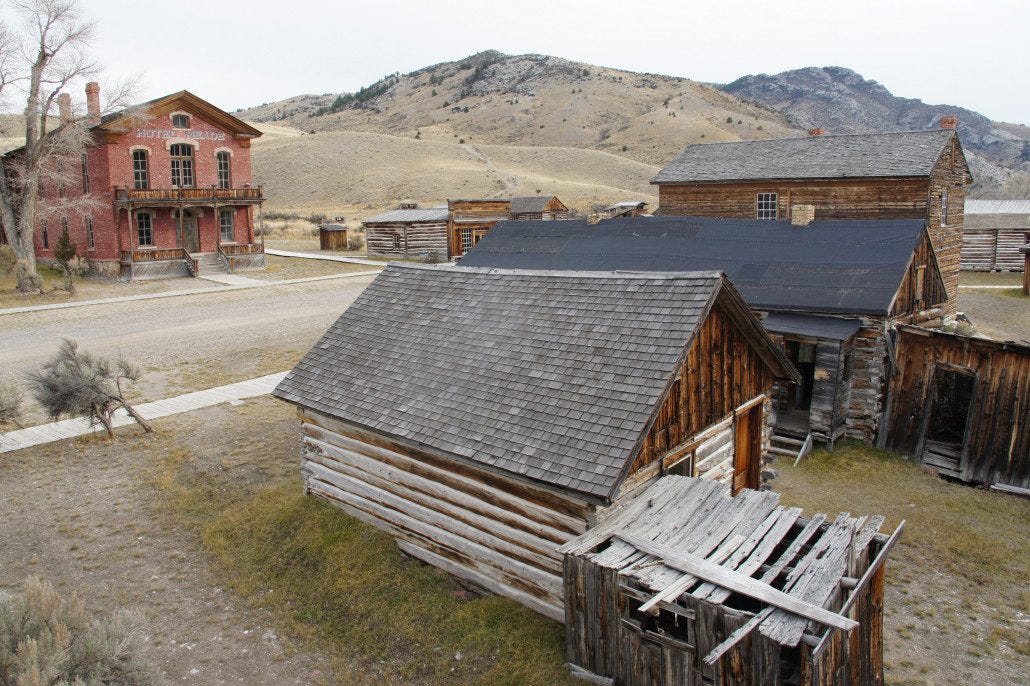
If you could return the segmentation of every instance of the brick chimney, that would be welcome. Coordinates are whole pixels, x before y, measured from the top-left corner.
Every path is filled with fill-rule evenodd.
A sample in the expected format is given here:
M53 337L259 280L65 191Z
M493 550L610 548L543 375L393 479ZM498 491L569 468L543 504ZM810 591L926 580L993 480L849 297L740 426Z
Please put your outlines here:
M816 127L818 128L812 128L808 130L808 136L821 136L826 133L824 129Z
M98 82L88 82L85 87L87 106L87 120L89 125L93 126L99 124L101 119L100 110L100 87Z
M790 217L792 226L803 227L808 226L815 218L815 206L810 204L796 204L791 207L791 213Z
M939 121L940 129L956 129L958 121L956 116L942 116Z
M72 112L71 96L67 93L60 93L58 96L58 101L60 122L62 125L71 122L73 117Z

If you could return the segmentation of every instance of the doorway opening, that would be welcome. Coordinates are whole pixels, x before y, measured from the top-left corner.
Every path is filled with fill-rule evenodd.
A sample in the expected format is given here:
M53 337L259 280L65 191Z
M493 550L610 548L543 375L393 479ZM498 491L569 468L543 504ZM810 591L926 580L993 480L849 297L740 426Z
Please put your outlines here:
M966 439L968 419L975 388L975 373L971 370L960 370L936 367L929 396L928 416L923 439L922 462L950 475L958 476L961 470L961 458Z
M815 375L816 344L784 338L784 349L787 357L800 373L801 383L787 383L780 398L776 424L777 428L801 436L808 435L810 423L809 417L811 406Z
M197 216L192 210L182 210L179 219L181 223L180 246L185 249L188 253L196 253L200 251L200 246Z

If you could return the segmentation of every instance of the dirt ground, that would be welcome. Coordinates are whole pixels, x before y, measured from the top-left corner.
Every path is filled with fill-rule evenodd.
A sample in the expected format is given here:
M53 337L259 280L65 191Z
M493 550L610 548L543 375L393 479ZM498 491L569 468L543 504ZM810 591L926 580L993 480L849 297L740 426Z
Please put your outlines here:
M44 288L49 291L46 295L34 294L18 294L13 292L15 281L11 276L0 277L0 309L117 297L214 287L219 287L220 284L204 280L189 278L178 278L147 281L124 282L116 278L100 277L82 277L75 280L76 293L72 295L65 291L51 290L61 284L61 278L50 270L45 268L40 270L44 283Z
M970 319L978 333L996 339L1030 343L1030 298L1021 294L1022 273L962 272L960 282L961 288L958 298L958 309ZM1010 286L1004 289L994 288L976 289L976 286Z
M246 416L253 408L230 408L226 405L208 410L203 417L190 414L159 421L157 436L143 436L134 428L126 428L112 445L88 437L3 455L0 464L0 587L14 592L26 576L37 575L50 579L60 591L76 591L92 610L125 608L142 612L149 655L167 682L202 684L306 684L327 682L325 658L302 648L298 641L274 628L269 611L253 607L228 592L200 546L197 533L173 523L156 485L160 470L188 449L210 450L217 445L218 455L229 455L240 434L229 430L231 422ZM243 481L265 478L273 463L251 471L249 465L226 461L211 468L240 470ZM276 443L294 439L285 433Z
M288 369L305 353L374 277L365 276L263 288L211 293L171 298L0 316L0 346L3 362L0 375L18 382L52 356L62 336L75 338L83 347L112 356L122 355L142 363L146 374L133 393L136 401L149 401ZM45 419L36 411L27 418L29 424Z
M338 262L266 255L266 269L249 272L241 272L241 276L260 280L271 281L285 280L372 270L377 267L368 265L344 263ZM344 256L356 256L352 253L338 253Z

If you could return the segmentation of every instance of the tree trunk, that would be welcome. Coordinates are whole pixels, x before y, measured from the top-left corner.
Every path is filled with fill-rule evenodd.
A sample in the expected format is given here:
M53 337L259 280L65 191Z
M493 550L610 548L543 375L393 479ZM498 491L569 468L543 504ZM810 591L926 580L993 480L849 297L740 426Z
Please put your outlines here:
M121 404L128 414L143 428L146 433L154 433L153 429L145 419L135 411L135 409L128 404L124 399L120 399Z
M63 290L67 291L70 295L75 295L75 287L73 279L73 272L70 264L62 267L63 277Z
M19 293L42 293L43 289L42 282L36 269L34 254L30 254L29 258L24 258L20 256L19 251L15 247L15 252L17 256L16 269L17 284L15 290Z

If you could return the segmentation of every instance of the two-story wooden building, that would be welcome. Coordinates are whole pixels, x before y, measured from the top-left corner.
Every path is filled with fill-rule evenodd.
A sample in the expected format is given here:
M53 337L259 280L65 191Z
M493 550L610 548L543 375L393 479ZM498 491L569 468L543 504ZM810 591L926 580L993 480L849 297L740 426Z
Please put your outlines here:
M962 242L965 189L973 181L955 130L956 118L943 117L937 130L851 135L822 135L818 128L808 137L690 145L651 180L659 187L659 214L739 218L766 220L791 219L799 206L819 219L925 219L947 290L946 315L955 315Z
M448 211L449 257L454 258L460 257L470 250L498 221L508 220L525 221L540 220L545 221L569 219L570 209L555 196L542 196L520 196L508 199L497 198L479 199L461 199L448 201Z
M52 261L54 246L64 227L92 271L132 279L197 274L202 271L231 271L264 266L263 244L255 242L255 210L264 201L260 187L252 187L250 142L262 132L185 90L125 110L100 117L99 86L94 82L86 85L87 115L93 144L76 164L81 171L81 183L71 187L43 187L43 193L56 197L89 193L99 200L101 208L82 217L76 213L43 222L35 233L37 259ZM61 117L67 122L71 115L70 98L61 97Z

